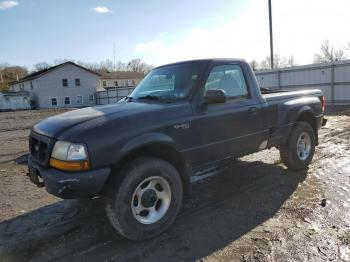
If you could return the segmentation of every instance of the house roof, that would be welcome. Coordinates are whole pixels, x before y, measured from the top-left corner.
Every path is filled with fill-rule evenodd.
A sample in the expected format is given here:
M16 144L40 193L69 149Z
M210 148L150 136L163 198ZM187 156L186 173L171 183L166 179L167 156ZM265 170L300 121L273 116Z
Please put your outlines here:
M129 71L118 71L114 72L101 72L101 79L142 79L146 76L142 73L135 72Z
M19 83L35 79L56 69L64 66L69 64L80 68L86 71L96 75L100 77L101 75L98 73L88 69L84 67L74 63L70 61L54 66L50 67L46 69L41 70L28 75L22 78L18 81L16 81L10 84L12 84Z

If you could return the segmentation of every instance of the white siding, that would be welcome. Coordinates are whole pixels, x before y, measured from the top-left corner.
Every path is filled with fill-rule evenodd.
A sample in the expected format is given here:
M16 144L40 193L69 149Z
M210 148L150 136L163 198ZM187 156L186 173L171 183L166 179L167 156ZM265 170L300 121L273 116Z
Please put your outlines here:
M29 97L25 95L8 95L0 93L0 111L13 110L17 110L30 109Z
M10 90L18 92L22 89L25 91L29 92L31 100L35 101L38 108L52 108L51 102L51 98L57 98L58 107L75 107L92 106L96 103L89 103L89 95L95 95L95 93L99 87L100 83L99 76L72 64L66 64L42 75L37 78L27 81L15 84L10 87ZM83 104L77 104L77 96L83 96ZM68 79L68 87L63 87L62 79ZM65 106L65 97L70 96L70 104ZM75 79L80 79L80 86L75 86ZM31 81L32 82L33 90L31 87Z

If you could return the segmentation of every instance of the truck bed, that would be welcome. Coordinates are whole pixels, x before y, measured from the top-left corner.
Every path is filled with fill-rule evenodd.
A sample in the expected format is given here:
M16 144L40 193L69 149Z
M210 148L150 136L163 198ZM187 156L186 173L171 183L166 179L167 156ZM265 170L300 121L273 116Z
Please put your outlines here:
M262 97L268 102L279 101L282 99L290 99L295 97L296 98L306 96L304 97L311 96L322 96L322 94L321 90L317 89L310 89L297 91L293 90L294 91L282 90L273 90L262 88L261 91Z

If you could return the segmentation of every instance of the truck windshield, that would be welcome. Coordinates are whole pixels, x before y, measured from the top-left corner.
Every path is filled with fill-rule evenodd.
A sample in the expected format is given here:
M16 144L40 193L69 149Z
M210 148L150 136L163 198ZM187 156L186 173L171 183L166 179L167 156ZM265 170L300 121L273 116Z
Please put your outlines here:
M128 98L142 100L140 99L151 100L159 100L176 101L185 99L188 95L190 91L193 87L199 75L201 67L201 63L185 63L183 64L171 65L155 69L150 72L140 83Z

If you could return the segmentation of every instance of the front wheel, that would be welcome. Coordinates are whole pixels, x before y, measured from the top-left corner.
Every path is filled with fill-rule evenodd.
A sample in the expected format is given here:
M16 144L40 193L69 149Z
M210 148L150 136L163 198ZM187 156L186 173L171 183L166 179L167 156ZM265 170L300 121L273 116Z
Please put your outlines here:
M109 219L114 228L123 236L131 240L141 241L152 238L166 230L174 221L182 203L182 182L178 171L169 163L161 159L148 157L144 157L133 161L127 164L118 175L123 179L116 179L109 187L107 191L106 204L106 212Z
M312 128L309 123L303 122L297 122L293 128L290 135L286 145L280 147L280 156L283 164L287 166L290 170L301 170L306 169L312 160L314 154L315 148L315 134Z

